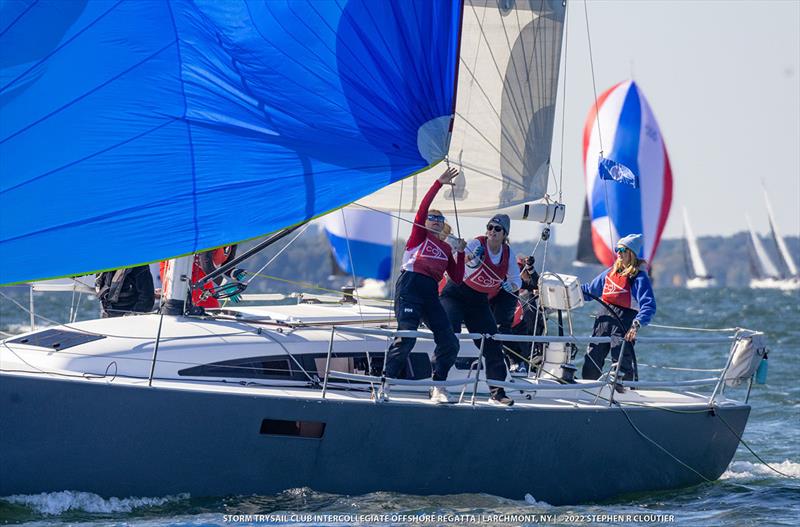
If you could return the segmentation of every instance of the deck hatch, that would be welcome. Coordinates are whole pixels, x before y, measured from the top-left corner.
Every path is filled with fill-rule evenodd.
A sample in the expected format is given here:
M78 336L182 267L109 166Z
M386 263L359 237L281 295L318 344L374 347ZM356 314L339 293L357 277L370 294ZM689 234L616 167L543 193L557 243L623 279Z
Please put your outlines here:
M314 421L298 421L270 419L263 419L261 425L260 430L260 434L267 435L276 435L317 439L322 438L327 423Z
M63 350L89 342L106 338L106 336L102 335L71 331L60 329L49 329L9 340L7 342L47 348L57 350Z

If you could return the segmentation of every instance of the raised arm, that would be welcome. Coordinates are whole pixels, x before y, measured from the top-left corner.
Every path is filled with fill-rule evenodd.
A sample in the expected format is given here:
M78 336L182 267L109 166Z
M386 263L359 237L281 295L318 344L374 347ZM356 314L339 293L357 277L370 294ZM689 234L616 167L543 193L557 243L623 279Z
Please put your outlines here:
M427 230L425 226L429 210L434 198L443 185L448 183L459 174L456 168L448 168L432 185L422 200L415 216L411 234L407 242L406 247L408 249L415 247L424 241L427 234Z

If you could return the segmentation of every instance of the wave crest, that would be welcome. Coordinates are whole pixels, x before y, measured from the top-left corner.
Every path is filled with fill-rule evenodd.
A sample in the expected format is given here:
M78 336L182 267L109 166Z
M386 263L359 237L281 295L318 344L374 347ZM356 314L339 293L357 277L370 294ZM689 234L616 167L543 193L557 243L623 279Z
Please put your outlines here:
M13 495L0 498L4 501L28 507L39 513L47 515L59 515L67 511L82 511L92 513L128 513L138 508L158 506L173 502L189 499L189 494L183 494L161 497L136 497L120 498L114 497L106 499L96 494L87 492L69 491L61 491L29 495Z

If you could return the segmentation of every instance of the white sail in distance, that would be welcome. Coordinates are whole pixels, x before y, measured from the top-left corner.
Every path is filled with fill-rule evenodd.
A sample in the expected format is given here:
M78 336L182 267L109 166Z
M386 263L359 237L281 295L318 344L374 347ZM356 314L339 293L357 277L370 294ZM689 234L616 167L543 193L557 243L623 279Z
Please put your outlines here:
M746 216L748 227L753 249L755 254L755 261L758 265L760 275L759 278L778 278L779 274L777 269L767 253L759 237L755 232L751 222L749 216Z
M452 126L447 157L450 165L461 169L452 187L440 192L433 206L449 215L457 209L458 214L488 216L496 211L536 201L546 195L554 123L565 9L560 0L501 2L493 0L466 0L464 4L458 72L456 104L452 122L429 122L433 134ZM379 191L357 202L366 206L392 212L414 212L433 181L447 166L443 162L423 172ZM425 133L419 136L420 151L425 151ZM430 152L430 158L435 160L437 152Z
M784 240L779 231L776 223L773 211L766 189L764 189L764 198L766 203L771 232L771 233L781 256L789 272L790 276L798 276L798 271L792 256L787 247Z
M708 273L700 252L697 241L690 224L686 208L684 206L683 211L683 215L685 235L690 257L691 264L695 277L708 277Z

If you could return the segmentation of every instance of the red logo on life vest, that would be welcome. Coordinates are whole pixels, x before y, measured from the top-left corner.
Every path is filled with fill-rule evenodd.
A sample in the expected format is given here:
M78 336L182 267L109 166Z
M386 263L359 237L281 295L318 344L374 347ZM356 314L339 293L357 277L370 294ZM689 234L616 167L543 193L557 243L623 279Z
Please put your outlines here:
M480 286L486 288L494 288L498 286L502 282L497 277L493 276L482 266L479 270L470 276L468 280Z
M629 308L631 304L630 282L628 278L609 271L606 277L603 288L603 292L601 297L603 301L622 307Z
M435 244L428 239L426 239L420 252L420 258L428 258L447 261L448 258L444 251Z
M611 280L605 280L602 296L611 295L618 295L629 292L626 288L618 284Z

